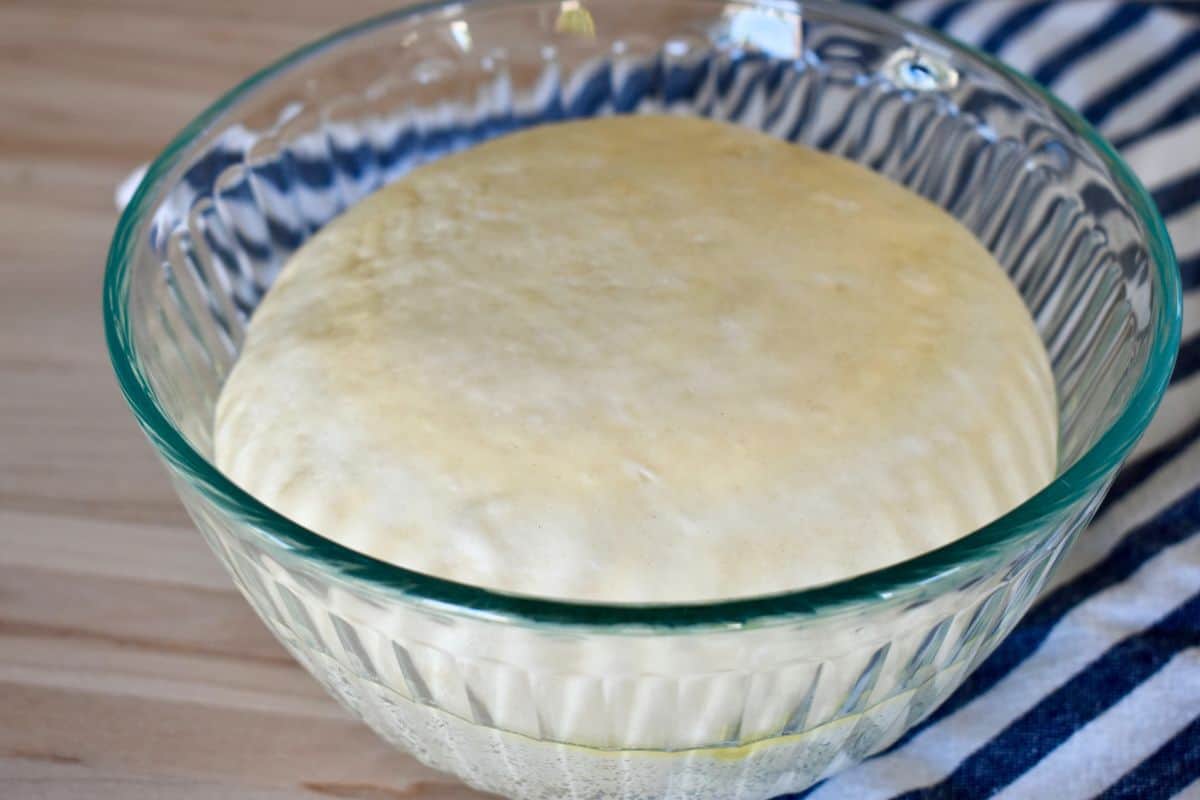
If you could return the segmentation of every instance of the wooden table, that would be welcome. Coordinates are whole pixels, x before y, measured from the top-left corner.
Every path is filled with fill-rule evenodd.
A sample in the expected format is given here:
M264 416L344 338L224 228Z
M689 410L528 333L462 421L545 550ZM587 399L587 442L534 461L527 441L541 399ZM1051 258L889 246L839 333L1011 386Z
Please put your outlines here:
M397 4L379 0L332 3L320 0L0 0L0 798L248 798L465 800L482 796L390 749L347 715L285 654L243 601L189 523L118 392L104 347L100 314L101 271L116 218L112 190L131 169L155 155L186 122L236 81L314 36Z

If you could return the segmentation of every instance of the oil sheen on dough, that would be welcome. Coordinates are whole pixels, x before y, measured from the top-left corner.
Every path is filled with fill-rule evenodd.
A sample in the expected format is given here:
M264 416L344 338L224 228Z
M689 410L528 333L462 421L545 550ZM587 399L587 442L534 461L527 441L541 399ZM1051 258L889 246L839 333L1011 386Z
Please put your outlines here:
M500 138L418 169L348 210L297 251L258 310L216 408L216 462L234 481L290 518L356 550L421 572L514 593L611 602L701 601L792 590L883 567L948 543L1011 509L1049 482L1055 469L1056 399L1046 354L1020 297L994 259L958 222L917 195L850 162L726 124L675 117L611 117L542 127Z

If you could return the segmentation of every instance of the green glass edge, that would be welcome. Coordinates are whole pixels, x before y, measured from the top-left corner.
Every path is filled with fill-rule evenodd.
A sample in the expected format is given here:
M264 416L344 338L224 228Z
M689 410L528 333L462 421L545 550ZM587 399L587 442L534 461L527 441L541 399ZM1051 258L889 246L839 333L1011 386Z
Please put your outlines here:
M913 593L923 585L967 569L1031 534L1048 517L1080 498L1121 462L1148 425L1167 386L1179 344L1182 304L1178 267L1165 225L1145 188L1110 145L1080 115L1032 79L983 52L930 29L871 9L823 2L805 3L833 13L857 15L912 31L977 60L1047 103L1066 125L1092 146L1126 195L1149 235L1148 245L1162 297L1146 367L1122 414L1089 450L1045 488L1009 513L952 543L913 559L849 579L793 592L713 603L647 605L580 603L505 594L408 570L350 550L282 516L237 487L189 445L154 401L153 392L135 364L129 318L122 311L128 291L130 255L163 179L175 166L185 149L254 89L293 66L344 41L383 25L441 10L494 4L489 2L431 2L373 17L305 45L238 84L185 127L154 161L119 220L107 258L103 295L103 312L107 345L120 387L137 420L160 454L225 511L283 549L318 562L341 577L361 581L412 600L520 623L611 628L741 628L781 617L798 617L832 613Z

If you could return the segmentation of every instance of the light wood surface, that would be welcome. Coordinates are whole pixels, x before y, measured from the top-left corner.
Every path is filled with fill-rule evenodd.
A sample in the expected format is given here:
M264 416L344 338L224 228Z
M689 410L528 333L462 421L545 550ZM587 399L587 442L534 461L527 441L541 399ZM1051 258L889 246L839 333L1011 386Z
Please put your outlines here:
M103 263L116 218L112 190L131 169L155 155L178 129L229 86L299 44L397 3L313 0L73 0L0 0L0 799L200 798L410 800L465 800L484 797L392 750L344 713L279 647L236 591L187 519L120 396L104 349L99 306Z

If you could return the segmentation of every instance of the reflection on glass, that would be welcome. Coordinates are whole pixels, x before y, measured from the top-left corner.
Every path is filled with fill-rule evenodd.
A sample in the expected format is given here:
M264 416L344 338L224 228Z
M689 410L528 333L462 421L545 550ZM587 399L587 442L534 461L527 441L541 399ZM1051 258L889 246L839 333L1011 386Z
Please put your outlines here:
M736 3L728 3L722 13L723 23L718 36L735 46L762 52L775 57L789 59L799 58L802 52L802 33L801 16L794 11L767 7L749 7Z
M459 19L451 22L449 27L453 38L463 52L469 52L472 47L472 42L469 25L466 21Z
M591 37L595 36L595 23L590 13L579 0L563 0L560 5L558 17L555 26L555 30L560 33L566 33Z

